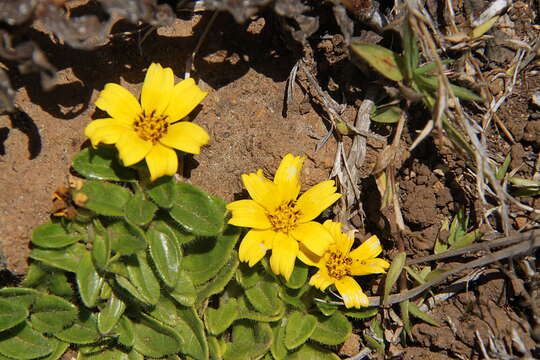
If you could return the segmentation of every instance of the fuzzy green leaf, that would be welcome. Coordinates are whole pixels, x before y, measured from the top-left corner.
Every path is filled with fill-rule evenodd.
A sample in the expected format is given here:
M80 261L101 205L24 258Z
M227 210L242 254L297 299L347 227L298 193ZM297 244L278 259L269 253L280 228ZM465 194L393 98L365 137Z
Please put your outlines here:
M272 329L273 333L273 340L270 351L272 355L275 360L282 360L288 355L288 351L285 345L285 338L287 319L281 319L283 320L271 324Z
M388 49L378 45L364 42L354 41L351 45L353 52L359 56L382 75L393 81L401 81L404 77L399 65L399 55Z
M83 302L86 307L91 308L95 306L99 294L103 283L103 278L98 273L93 263L91 253L87 251L82 257L76 273L76 280L80 295Z
M317 319L315 316L303 313L304 312L296 311L289 315L288 320L285 331L285 345L287 349L292 350L304 344L313 333L317 325Z
M169 295L175 299L179 304L186 306L193 306L197 297L197 292L194 285L190 278L185 271L181 270L179 273L177 278L177 282L174 288L170 291Z
M121 186L99 181L91 180L84 183L84 184L80 191L88 196L88 200L84 205L84 207L101 215L119 217L124 216L124 208L131 196L131 192L127 189Z
M237 298L239 311L238 315L238 319L242 319L251 320L259 322L272 322L277 321L283 317L286 311L286 307L282 302L279 312L273 315L269 315L256 311L244 295Z
M377 108L373 113L371 117L372 120L379 123L397 123L401 117L402 109L397 106L389 106L387 107Z
M325 345L337 345L344 342L352 332L352 326L345 316L339 312L337 312L330 317L320 318L314 331L310 338L311 339Z
M147 305L152 305L149 299L147 299L145 295L136 287L134 285L129 279L120 274L116 274L115 278L116 282L119 286L133 297L132 301L139 301Z
M0 298L8 301L22 306L26 308L26 309L30 308L41 294L41 293L33 289L28 288L14 287L5 287L0 289Z
M138 322L134 322L134 341L133 348L137 351L145 356L158 358L161 357L174 354L180 351L182 346L182 339L176 331L168 326L164 325L149 317L143 316Z
M52 342L45 338L42 334L35 330L28 324L25 322L0 334L0 354L11 358L24 360L29 359L33 359L49 355L53 350Z
M125 315L120 318L114 330L118 335L118 343L126 347L132 347L135 341L134 327L133 322Z
M236 274L236 280L245 290L255 285L260 282L262 277L264 274L264 270L260 264L251 267L246 263L244 262L239 265L238 270Z
M33 259L40 261L45 264L50 266L71 272L76 272L82 256L87 252L86 247L80 243L75 243L66 247L58 249L53 249L33 248L29 256Z
M170 211L171 217L189 232L201 236L214 236L220 234L224 226L224 219L226 212L225 208L221 202L216 201L209 195L200 189L192 185L185 183L177 183L175 187L175 195L173 205Z
M263 356L270 348L273 339L272 330L268 324L256 322L255 324L247 321L243 321L238 323L234 326L232 334L233 342L229 344L224 355L225 360L237 360L257 359Z
M216 276L206 283L196 288L197 296L196 303L200 303L212 295L219 293L222 291L232 278L238 266L239 261L236 252L233 251L233 253L229 260L220 270Z
M131 223L135 225L143 226L148 224L153 218L155 213L158 209L156 205L150 201L146 200L143 193L138 193L131 197L127 203L125 209L124 209L127 220Z
M33 328L41 332L54 333L62 330L67 327L72 325L76 319L78 314L77 307L66 300L60 297L52 295L41 295L36 300L31 310L31 314L30 321Z
M288 288L297 289L301 288L305 284L307 280L309 267L303 263L297 262L294 267L293 271L290 277L285 284Z
M158 303L147 313L155 319L167 325L174 327L178 320L177 310L177 306L175 302L170 298L165 296L161 296Z
M169 176L164 176L155 181L149 185L146 191L152 200L159 206L163 208L169 208L173 205L173 201L175 197L175 182L173 178Z
M312 360L338 360L340 359L335 353L312 344L306 344L297 351L293 353L286 357L286 360L303 360L307 359Z
M92 241L92 248L91 252L93 261L96 267L101 270L105 269L108 263L111 253L111 242L108 231L103 234L94 234Z
M80 174L89 179L119 181L123 181L127 182L136 180L136 172L129 168L123 166L118 160L118 155L115 149L111 146L100 146L96 149L90 147L85 149L84 149L74 156L72 167Z
M55 338L47 338L48 341L52 348L52 353L47 356L43 358L38 359L41 360L57 360L61 358L61 357L66 351L70 344L66 342L54 339Z
M222 303L218 309L214 309L210 307L207 308L205 318L206 326L209 332L214 335L218 335L225 331L237 318L239 311L237 300L232 298L226 302Z
M89 354L84 354L80 353L78 359L79 360L130 360L129 354L125 352L125 350L118 348L107 347L99 351L93 352Z
M54 223L50 222L37 227L32 233L32 240L31 240L33 244L44 248L61 248L74 243L82 239L82 236L78 234L69 234L60 223Z
M385 281L384 293L383 304L387 304L387 300L394 285L397 281L402 271L405 264L406 258L406 252L401 252L394 258L387 273Z
M88 344L96 342L99 339L100 335L97 330L97 323L95 314L88 311L79 312L78 318L72 325L64 330L54 333L57 338L68 343L79 344Z
M434 326L440 326L439 322L432 317L426 313L420 310L415 303L411 302L409 302L408 309L411 315L425 322Z
M249 301L257 311L269 315L274 315L279 312L283 305L278 295L279 287L271 278L267 278L256 285L246 290L245 293Z
M147 232L147 237L150 254L158 274L166 285L172 288L176 286L180 269L180 265L182 258L182 251L175 238L171 236L170 232L159 231L156 227L150 227Z
M240 234L240 229L235 227L227 227L224 233L220 236L194 242L185 247L186 251L183 261L182 267L189 275L196 286L200 284L204 283L214 277L227 262L230 258L234 247Z
M146 249L147 243L146 244L145 234L139 227L129 224L124 221L117 221L108 227L107 230L110 237L112 250L123 255L130 255L135 253L138 251Z
M131 255L128 259L127 266L130 281L139 291L143 295L145 302L154 305L158 302L160 295L160 285L147 261L146 253L139 252L135 255Z
M414 33L407 17L404 21L402 31L403 53L404 66L407 73L407 78L411 80L413 72L414 72L418 66L419 58L419 53L418 44Z
M126 306L124 302L113 292L112 292L104 308L100 312L97 317L97 323L98 329L101 334L107 334L112 331L115 326L124 313Z
M414 80L420 88L424 89L429 92L433 92L437 90L439 86L438 78L434 76L425 76L416 74L414 77ZM461 99L465 100L481 102L485 102L485 99L479 96L470 90L465 88L450 84L450 86L455 96Z
M223 358L223 352L221 348L220 344L216 337L212 336L208 336L207 338L209 349L209 356L210 360L219 360Z
M0 299L0 332L11 328L19 324L24 321L29 314L27 308L23 305L4 299Z
M177 312L179 319L175 328L180 335L183 341L182 348L180 352L186 355L188 355L197 360L206 360L209 356L208 346L204 329L204 324L197 314L193 307L178 307L178 312Z
M369 309L365 309L361 310L355 309L348 309L342 313L346 316L357 320L370 318L378 314L379 309L377 308L371 308Z

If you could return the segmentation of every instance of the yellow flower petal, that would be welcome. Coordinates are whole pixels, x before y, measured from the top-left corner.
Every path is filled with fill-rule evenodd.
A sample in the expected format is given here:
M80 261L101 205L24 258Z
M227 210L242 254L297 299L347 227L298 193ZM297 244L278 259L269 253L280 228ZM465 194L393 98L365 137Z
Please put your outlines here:
M317 217L323 211L331 205L341 197L342 194L336 193L336 188L333 179L319 183L301 195L297 202L297 208L300 209L301 213L299 220L301 222L305 222L310 221Z
M209 136L203 128L196 124L185 121L183 121L169 126L167 132L159 141L161 143L169 147L177 149L188 153L199 154L201 146L207 144L209 140Z
M365 241L357 248L350 253L350 257L354 260L360 261L377 257L382 251L382 248L378 238L375 234Z
M275 275L283 275L287 281L290 277L294 268L295 260L297 256L299 247L297 241L291 238L287 235L278 231L273 241L272 254L270 258L270 266Z
M266 244L271 243L276 234L274 231L268 230L250 230L244 237L239 247L239 257L240 261L247 262L250 267L256 264L264 256L266 252L269 248Z
M125 166L130 166L142 160L149 153L152 148L152 143L139 138L134 131L124 133L116 142L116 146L119 152L119 156Z
M300 183L300 179L301 171L305 157L299 156L294 156L291 154L287 154L282 160L274 176L274 183L276 183L281 192L283 201L289 201L296 200L300 191L301 184Z
M106 119L98 119L91 122L85 129L84 134L91 140L92 146L96 147L99 143L112 144L116 143L121 136L125 133L133 130L122 121L111 118Z
M384 273L386 272L390 265L386 260L378 258L373 259L369 259L361 261L353 261L350 270L350 275L357 276L373 274Z
M252 199L260 205L267 210L271 211L278 207L281 203L281 199L278 192L277 186L272 182L267 181L264 177L261 178L258 173L253 173L249 174L243 174L242 179L245 187Z
M177 172L178 168L178 158L176 152L170 148L157 143L153 147L150 151L146 156L146 161L151 177L151 181L154 181L159 178L163 176L169 175L169 176L173 175Z
M112 83L107 83L105 87L99 94L98 98L95 102L95 105L100 109L107 112L112 117L118 120L126 122L127 124L131 124L141 112L141 108L136 98L126 89L120 85Z
M160 64L152 63L148 69L146 74L141 93L141 101L142 107L146 114L153 112L158 115L163 114L169 104L174 86L174 75L171 68L163 68Z
M321 270L320 269L317 273L312 276L309 282L310 286L314 286L322 291L323 291L330 285L334 283L334 280L327 275L326 273Z
M356 307L356 308L365 307L369 306L369 301L367 297L363 291L358 283L352 277L346 276L341 279L335 282L335 285L342 298L344 303L347 308Z
M228 204L227 209L232 212L232 216L228 223L237 226L259 229L269 229L271 225L264 209L253 200L239 200Z
M165 114L168 115L169 121L173 122L181 119L185 117L206 97L207 93L200 89L192 78L188 78L177 83L174 87L171 96L168 108L166 109Z
M312 222L307 222L309 223L300 224L292 231L291 235L297 240L303 244L308 250L317 255L320 256L325 252L330 244L333 243L333 239L330 234L320 223Z

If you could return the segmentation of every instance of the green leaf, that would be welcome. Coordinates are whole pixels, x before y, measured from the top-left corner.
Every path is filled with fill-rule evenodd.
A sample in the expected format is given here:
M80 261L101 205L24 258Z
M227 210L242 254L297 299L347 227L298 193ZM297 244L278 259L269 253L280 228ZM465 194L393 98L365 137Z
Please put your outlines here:
M282 360L288 355L288 351L285 345L285 338L287 319L281 319L283 320L271 324L272 329L273 333L273 341L271 347L271 351L272 357L276 360Z
M131 196L131 192L127 189L121 186L99 181L91 180L84 183L84 184L80 191L88 196L88 200L84 205L84 207L100 215L120 217L124 215L124 208Z
M288 288L297 289L301 288L305 284L307 280L309 267L303 263L297 262L294 267L293 271L290 278L285 284Z
M219 202L214 200L211 196L194 186L186 183L177 183L175 187L175 196L173 205L170 211L171 217L189 232L201 236L214 236L220 234L224 226L224 219L226 212L225 207Z
M256 266L250 267L247 263L243 262L239 265L236 275L236 280L245 290L257 284L261 279L264 274L264 268L259 264L254 265Z
M33 248L29 256L33 259L40 261L45 264L50 266L71 272L76 272L78 268L81 258L87 251L85 246L80 243L75 243L64 248L56 249L51 249Z
M78 319L73 324L73 325L61 331L54 333L54 336L63 341L75 344L86 344L95 343L100 337L100 336L97 330L97 323L95 314L88 311L81 311L78 315Z
M409 309L410 314L419 319L425 322L434 326L440 326L440 324L433 318L429 315L423 312L419 309L415 303L411 302L409 302L408 311Z
M61 248L74 243L82 239L82 236L78 234L69 234L60 223L54 223L50 222L37 227L32 233L32 240L31 240L33 244L44 248Z
M307 359L312 360L339 360L340 358L334 353L326 349L320 347L313 344L306 344L297 351L291 354L284 359L289 360L303 360Z
M92 248L91 252L93 261L96 267L101 270L104 270L106 267L110 258L111 252L111 242L108 231L103 234L92 234ZM90 236L90 230L89 232L89 238Z
M182 339L178 333L171 327L164 325L153 319L147 316L144 316L134 323L134 341L133 348L137 351L145 356L157 358L177 353L181 350L182 344Z
M222 235L216 237L204 239L204 241L196 241L185 247L185 254L183 260L183 268L189 275L196 286L201 284L213 278L227 262L230 258L240 234L240 229L236 227L228 226Z
M103 279L97 272L92 260L92 256L90 252L86 252L82 257L76 273L76 280L80 295L83 302L86 307L91 308L95 306L99 294L103 283Z
M53 350L52 342L50 341L37 331L25 322L0 334L0 354L11 358L24 360L29 359L33 359L49 355Z
M378 314L379 309L377 308L370 308L368 309L361 310L353 309L348 309L343 312L344 316L350 317L357 320L370 318Z
M177 282L175 286L168 294L175 299L179 304L186 306L190 306L194 305L197 297L197 292L190 277L183 270L178 273Z
M351 45L353 52L359 56L382 75L393 81L401 81L404 77L399 65L399 55L388 49L378 45L364 42L353 41Z
M216 337L212 336L208 336L207 338L209 349L209 356L210 360L221 360L223 357L223 352L219 343L219 342Z
M289 315L288 320L285 331L285 345L287 349L292 350L300 346L306 342L313 333L317 325L317 319L315 316L303 313L304 312L296 311Z
M130 199L127 203L124 212L125 210L126 217L129 222L135 225L143 226L148 224L153 218L155 213L158 209L156 205L150 201L146 200L143 193L138 193L133 196Z
M180 265L182 258L182 251L175 238L171 236L170 232L162 232L152 226L147 230L147 237L150 255L152 259L158 274L166 285L172 288L176 286L180 269Z
M67 299L71 299L75 293L72 287L72 283L68 279L65 272L61 271L56 271L52 269L51 270L48 275L42 279L42 281L34 288L37 290L59 296Z
M126 306L124 302L112 291L111 294L104 308L100 312L97 317L97 323L98 329L101 334L109 334L116 325L124 313Z
M224 360L240 360L257 359L263 356L270 348L273 337L271 328L268 324L256 322L255 324L247 321L241 321L234 326L232 333L232 337L233 341L229 345L224 355Z
M206 283L196 288L197 296L196 303L201 303L205 300L212 295L222 292L225 287L233 277L239 263L238 258L236 252L233 253L228 262L223 266L215 277Z
M134 327L133 322L125 315L120 318L114 330L118 335L118 343L123 345L127 347L132 347L135 341Z
M411 80L413 72L414 72L418 66L419 58L419 53L418 44L414 33L411 27L408 16L406 19L404 19L402 31L403 51L403 58L405 67L407 74L407 78Z
M39 331L49 333L54 333L62 330L67 327L72 325L76 319L78 314L77 307L66 300L60 297L52 295L47 295L43 294L37 298L31 310L30 322L33 328Z
M123 166L118 160L118 156L116 150L111 146L99 146L97 149L91 148L92 147L84 149L74 156L72 167L80 174L89 179L101 180L122 181L128 182L136 180L136 172L129 168Z
M165 296L161 296L158 303L147 313L155 319L167 325L174 327L178 321L177 310L177 306L175 302L169 297Z
M401 117L402 109L396 106L388 106L386 107L377 108L373 113L371 117L372 120L379 123L397 123Z
M215 309L210 307L207 308L206 313L205 320L206 326L209 332L214 335L218 335L225 331L238 317L239 311L237 300L231 297L228 301L221 303L219 308Z
M53 338L48 338L49 343L53 349L52 353L47 356L43 358L38 359L40 360L57 360L61 358L61 357L66 351L70 344Z
M258 284L246 290L245 293L249 301L258 312L269 315L274 315L280 312L283 304L278 295L279 287L271 278L266 278Z
M439 88L438 78L434 76L427 76L415 74L414 79L415 83L421 88L433 93ZM455 96L461 99L465 100L482 102L486 100L473 92L465 88L450 84L450 86Z
M181 336L183 343L180 352L193 358L199 360L206 360L209 356L208 346L204 329L204 324L197 314L193 307L178 307L178 315L179 319L175 328Z
M18 304L12 301L0 298L0 332L11 328L19 324L24 321L29 314L27 308L23 305Z
M337 345L344 342L352 332L352 326L345 316L339 312L335 312L332 316L328 317L320 318L314 331L310 337L313 340L325 345Z
M0 298L8 301L22 306L28 309L32 306L38 297L41 296L41 293L33 289L28 288L10 287L5 287L0 289Z
M475 241L479 239L485 234L478 229L476 229L462 236L458 239L450 246L449 250L454 250L462 248L470 245Z
M124 221L117 221L108 227L107 229L111 242L111 249L116 252L122 255L131 255L141 250L145 250L147 245L144 232L139 228Z
M159 206L163 208L168 208L172 207L175 196L175 182L173 178L169 176L165 176L160 178L152 183L148 185L146 192L155 203Z
M423 65L415 69L414 73L416 73L413 75L423 75L436 69L437 68L437 64L435 62L431 62ZM441 60L441 63L445 65L450 64L454 61L451 59L443 59L445 60Z
M130 360L129 355L123 349L117 348L107 347L99 351L93 352L89 354L79 354L78 360Z
M401 252L394 258L387 273L385 281L384 293L383 304L387 304L388 298L393 287L400 275L405 264L406 258L406 252Z
M151 226L156 230L165 233L170 237L174 239L180 246L187 243L191 242L195 239L195 235L187 233L176 224L173 219L169 219L169 221L157 220L153 221Z
M498 180L502 180L505 176L508 170L509 166L511 162L511 153L508 153L503 163L500 168L497 169L496 173L496 177Z
M281 308L279 312L273 315L270 315L259 312L254 309L245 296L241 296L237 298L239 310L238 319L253 320L259 322L272 322L280 320L284 316L286 309L283 303Z
M160 295L160 285L152 270L148 264L146 254L139 251L136 255L132 255L128 258L127 267L129 278L131 282L143 296L145 302L154 305L158 302Z

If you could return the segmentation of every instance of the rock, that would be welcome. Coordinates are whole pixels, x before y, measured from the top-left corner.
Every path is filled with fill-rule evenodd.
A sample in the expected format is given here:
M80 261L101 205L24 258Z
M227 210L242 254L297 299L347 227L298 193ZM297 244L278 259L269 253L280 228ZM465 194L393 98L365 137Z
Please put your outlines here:
M533 94L531 98L531 103L540 108L540 90L533 93Z

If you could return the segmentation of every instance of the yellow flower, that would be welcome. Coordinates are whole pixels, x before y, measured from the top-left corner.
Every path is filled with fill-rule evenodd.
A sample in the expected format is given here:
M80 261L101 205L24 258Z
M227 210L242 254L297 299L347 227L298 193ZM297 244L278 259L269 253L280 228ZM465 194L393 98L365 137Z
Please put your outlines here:
M341 232L341 223L334 222L327 220L323 225L329 232L334 240L334 243L330 245L325 253L320 258L312 254L302 253L300 259L308 265L319 267L319 271L311 277L309 284L318 288L323 291L330 285L334 285L340 294L347 308L354 307L364 307L369 305L368 298L362 290L360 286L352 276L356 276L383 273L390 265L388 262L376 257L383 251L377 236L372 236L355 249L350 251L354 241L353 237Z
M126 89L118 84L108 83L100 93L95 103L98 108L107 112L111 118L94 120L85 128L85 135L89 137L94 148L100 143L115 144L119 152L119 156L125 166L130 166L145 159L148 166L152 181L162 176L176 174L178 167L178 159L175 149L194 154L199 154L201 146L208 143L209 137L205 130L195 124L186 121L178 122L192 111L203 99L208 94L200 89L191 78L181 81L175 85L173 72L171 68L163 68L160 64L152 63L147 71L143 85L139 104L136 98Z
M334 181L330 180L318 184L307 191L299 197L300 189L300 174L305 157L296 157L288 153L282 160L276 173L273 181L265 178L261 170L255 173L241 175L244 185L253 200L240 200L228 204L226 208L232 212L232 217L228 223L238 226L252 228L243 239L239 248L239 258L253 266L263 257L268 249L272 249L270 260L271 269L276 275L282 274L288 280L294 268L295 260L300 251L306 250L321 256L332 241L330 234L319 223L312 221L324 210L334 203L342 195L337 193Z

